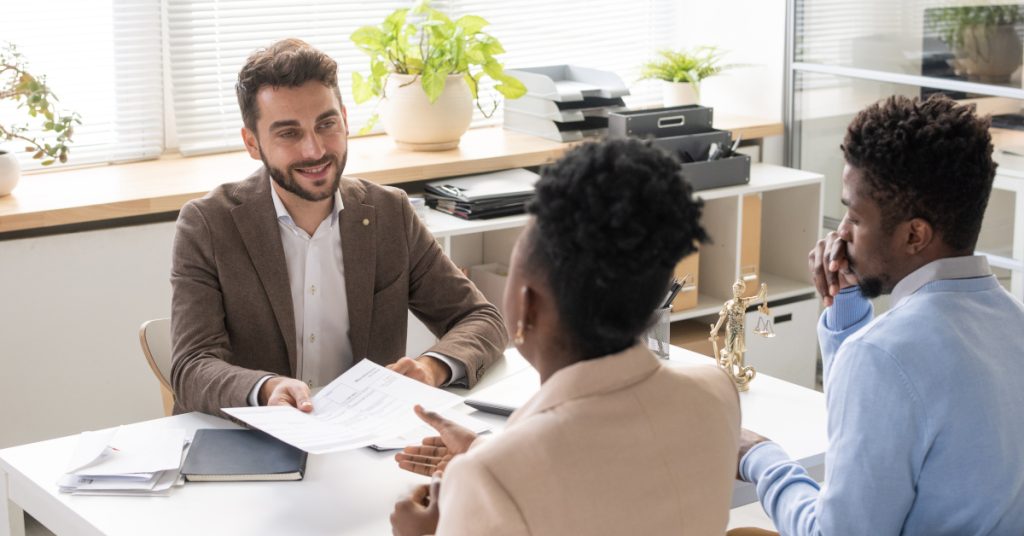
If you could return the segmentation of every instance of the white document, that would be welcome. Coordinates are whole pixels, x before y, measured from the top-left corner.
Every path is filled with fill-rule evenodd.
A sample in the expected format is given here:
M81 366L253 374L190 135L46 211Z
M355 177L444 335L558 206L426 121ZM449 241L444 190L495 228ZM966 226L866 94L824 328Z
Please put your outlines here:
M418 427L422 422L413 411L413 406L419 404L429 410L440 411L461 403L461 397L416 381L364 359L321 390L313 399L314 411L308 414L287 406L273 406L224 408L225 412L285 442L312 454L320 454L364 447L396 436Z
M115 429L81 434L78 447L72 458L67 472L79 476L89 476L106 477L114 475L128 479L150 479L153 473L180 468L182 449L185 442L185 429L141 429L129 426L123 426Z
M392 438L374 442L371 447L376 450L380 451L402 449L407 446L420 445L425 438L439 435L437 430L421 421L420 425ZM478 434L491 430L489 424L468 414L453 410L438 412L445 418Z
M499 414L508 415L526 404L540 389L541 384L539 374L533 367L526 367L509 375L498 382L467 397L466 404L479 410Z
M85 432L80 435L78 445L69 463L67 471L58 481L59 490L63 493L104 495L165 496L178 479L179 471L183 458L183 448L186 444L184 429L139 429L129 426L91 432Z

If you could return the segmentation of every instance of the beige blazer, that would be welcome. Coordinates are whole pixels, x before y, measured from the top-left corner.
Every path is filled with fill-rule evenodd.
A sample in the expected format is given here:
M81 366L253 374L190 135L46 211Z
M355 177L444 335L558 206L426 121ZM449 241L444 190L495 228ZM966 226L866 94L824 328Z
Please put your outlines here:
M739 399L735 387L723 371L714 366L682 367L665 365L639 344L621 353L575 364L555 373L526 405L512 415L505 430L495 437L477 439L468 452L454 460L445 472L440 495L440 520L436 535L661 535L723 535L726 530L736 470L740 423Z
M172 262L172 360L171 381L175 394L175 413L195 410L220 415L220 408L246 406L248 394L259 379L269 373L294 376L296 369L296 346L292 300L284 254L266 172L263 168L241 182L225 184L182 208L177 223ZM340 187L344 209L339 213L347 302L350 324L350 340L356 362L365 357L382 364L392 363L405 353L409 309L441 340L429 350L464 362L471 387L507 345L507 334L498 312L448 258L414 212L403 191L357 179L343 178Z

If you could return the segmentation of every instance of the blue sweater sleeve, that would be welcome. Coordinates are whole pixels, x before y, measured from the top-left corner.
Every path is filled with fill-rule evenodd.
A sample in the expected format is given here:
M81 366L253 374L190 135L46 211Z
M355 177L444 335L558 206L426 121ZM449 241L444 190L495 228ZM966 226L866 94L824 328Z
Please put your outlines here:
M826 384L830 376L832 363L839 348L848 337L870 323L873 318L873 307L870 301L861 295L858 286L852 286L844 289L836 296L833 305L825 309L821 316L818 326L818 338L820 346L823 364L823 378Z
M840 535L899 534L915 497L914 487L923 456L927 425L923 404L896 360L876 346L858 340L844 346L836 362L827 398L829 447L826 456L826 486L820 489L798 463L790 460L778 445L771 443L756 446L741 460L740 471L743 478L755 483L760 501L780 532L786 535Z

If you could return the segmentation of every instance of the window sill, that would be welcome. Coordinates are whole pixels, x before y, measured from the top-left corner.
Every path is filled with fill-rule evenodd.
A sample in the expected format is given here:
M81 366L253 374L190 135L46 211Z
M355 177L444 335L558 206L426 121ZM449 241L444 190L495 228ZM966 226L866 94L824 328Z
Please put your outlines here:
M59 171L23 176L14 192L0 199L0 234L95 222L143 217L176 212L188 201L202 196L222 183L240 180L260 165L243 151L200 157L165 157L157 160ZM432 153L403 151L395 147L388 136L371 136L350 139L346 175L384 184L396 184L518 167L541 165L557 158L572 146L494 127L469 130L457 149ZM745 117L720 117L716 117L715 127L729 130L749 141L783 133L782 123Z

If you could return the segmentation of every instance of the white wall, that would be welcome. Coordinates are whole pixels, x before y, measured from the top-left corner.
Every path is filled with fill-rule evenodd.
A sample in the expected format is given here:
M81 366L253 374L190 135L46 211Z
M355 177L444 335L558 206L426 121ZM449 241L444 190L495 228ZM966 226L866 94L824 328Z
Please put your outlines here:
M691 47L701 45L714 45L727 52L725 63L746 64L750 66L730 70L718 76L705 80L702 85L702 103L724 113L752 116L775 120L782 120L786 1L782 0L721 0L713 2L693 0L683 0L677 12L677 37L675 42L665 45L673 47Z
M0 241L0 448L93 429L163 416L158 384L146 363L138 341L138 326L147 319L170 316L169 266L174 224L170 222L112 229L6 241Z

